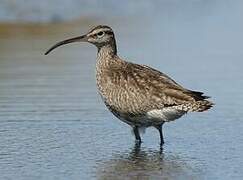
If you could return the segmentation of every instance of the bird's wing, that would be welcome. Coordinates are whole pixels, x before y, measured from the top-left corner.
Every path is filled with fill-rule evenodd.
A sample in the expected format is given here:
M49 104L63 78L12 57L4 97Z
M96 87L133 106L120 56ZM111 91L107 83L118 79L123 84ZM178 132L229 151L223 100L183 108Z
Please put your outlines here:
M190 102L198 101L203 100L208 98L210 97L205 96L204 97L202 92L192 91L184 88L168 76L165 74L159 71L148 66L129 63L125 69L126 69L126 73L129 72L130 78L134 80L137 84L141 88L150 92L150 94L159 105L167 106L171 106L183 104Z
M142 114L155 109L160 109L165 107L169 107L182 105L203 100L209 97L203 95L203 93L189 90L184 88L169 77L163 73L159 71L147 66L124 62L120 61L123 63L117 67L117 65L111 66L107 73L107 93L109 97L112 95L113 100L108 103L113 106L113 108L127 113L136 114ZM106 100L109 101L111 97Z

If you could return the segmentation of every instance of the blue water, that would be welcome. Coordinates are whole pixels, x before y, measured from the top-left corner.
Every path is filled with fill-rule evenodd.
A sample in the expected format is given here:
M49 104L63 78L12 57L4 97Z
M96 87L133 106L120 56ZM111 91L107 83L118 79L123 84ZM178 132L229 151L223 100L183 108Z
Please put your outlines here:
M22 180L43 179L174 179L211 179L215 180L242 179L243 173L243 133L242 129L243 105L242 89L243 85L242 61L243 55L243 28L242 19L243 13L240 1L194 1L183 4L177 0L173 3L164 3L160 10L131 17L101 18L87 22L76 22L64 24L48 25L1 25L0 44L0 179L18 179ZM132 62L150 65L168 74L179 83L190 89L202 91L209 95L216 104L214 108L204 113L191 113L174 122L169 123L164 125L165 144L162 151L159 146L159 133L154 129L150 127L142 137L143 141L141 147L136 146L130 128L125 124L119 121L106 109L97 93L95 83L95 67L96 49L91 45L78 43L63 47L58 49L48 56L42 54L57 41L84 33L92 26L103 22L112 26L116 34L119 55Z

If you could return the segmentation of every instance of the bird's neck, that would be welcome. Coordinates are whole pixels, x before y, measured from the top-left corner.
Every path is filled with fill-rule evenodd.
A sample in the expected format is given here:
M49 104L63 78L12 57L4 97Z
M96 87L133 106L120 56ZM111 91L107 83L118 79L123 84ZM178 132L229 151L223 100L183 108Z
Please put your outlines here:
M105 68L105 67L109 66L110 63L116 59L117 54L117 50L116 46L115 41L114 42L104 45L100 47L98 47L97 61L97 65L101 68Z
M106 56L111 56L111 57L116 55L117 53L117 49L115 40L112 40L110 43L104 44L98 47L98 56L104 56L108 57Z

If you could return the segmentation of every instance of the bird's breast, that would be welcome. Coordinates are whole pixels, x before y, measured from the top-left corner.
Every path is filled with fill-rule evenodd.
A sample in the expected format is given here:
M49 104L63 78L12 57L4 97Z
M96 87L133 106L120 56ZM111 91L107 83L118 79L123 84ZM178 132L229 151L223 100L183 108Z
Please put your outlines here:
M96 78L98 91L106 105L107 105L116 111L123 113L138 114L144 113L149 104L149 101L147 97L146 93L142 93L141 90L138 89L129 84L125 79L119 79L121 80L115 79L118 77L112 77L108 76L105 74L101 73L97 73L97 77Z

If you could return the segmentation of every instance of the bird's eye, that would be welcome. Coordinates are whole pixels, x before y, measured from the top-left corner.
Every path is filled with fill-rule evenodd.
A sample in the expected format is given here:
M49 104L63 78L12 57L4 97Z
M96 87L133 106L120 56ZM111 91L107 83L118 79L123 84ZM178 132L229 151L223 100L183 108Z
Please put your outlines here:
M102 37L104 34L104 32L102 31L98 33L97 34L98 37Z

